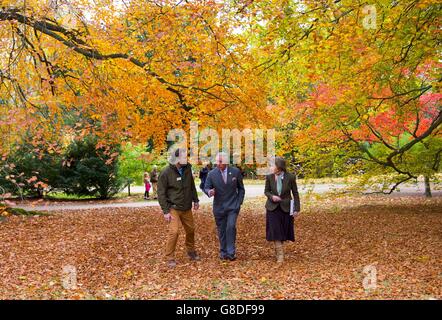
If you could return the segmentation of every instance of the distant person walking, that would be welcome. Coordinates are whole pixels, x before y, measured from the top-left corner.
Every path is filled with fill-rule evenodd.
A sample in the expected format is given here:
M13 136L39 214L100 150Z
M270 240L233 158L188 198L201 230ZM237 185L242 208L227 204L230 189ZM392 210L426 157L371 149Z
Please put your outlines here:
M204 191L210 197L214 196L213 207L213 212L218 232L220 251L219 255L220 259L233 261L236 260L236 225L241 206L244 200L245 192L242 176L238 168L228 166L228 156L224 153L219 153L216 157L216 161L217 167L209 172L205 184Z
M149 199L149 193L151 186L149 179L149 176L147 172L145 172L144 175L144 182L145 188L144 199L147 200Z
M154 164L153 168L150 173L150 180L152 187L152 193L153 199L157 199L157 193L158 175L157 166L155 165Z
M297 216L300 210L300 200L295 175L286 171L286 161L278 156L275 160L274 172L266 176L265 189L265 193L267 200L265 205L266 211L266 240L274 242L276 261L281 264L284 260L284 254L283 243L286 241L295 241L294 230L294 217Z
M165 256L168 266L172 268L176 266L175 256L174 255L179 233L180 226L183 225L186 235L185 243L188 255L191 260L201 260L195 249L195 241L194 237L195 231L192 209L192 202L194 211L199 209L199 201L190 164L187 163L186 149L177 149L175 154L171 156L170 163L159 175L158 184L158 200L164 214L164 218L168 224L168 229L167 242L165 250Z
M200 183L200 189L204 191L204 188L205 182L207 178L208 174L212 169L212 165L213 164L209 163L201 169L199 173L199 177L201 182Z

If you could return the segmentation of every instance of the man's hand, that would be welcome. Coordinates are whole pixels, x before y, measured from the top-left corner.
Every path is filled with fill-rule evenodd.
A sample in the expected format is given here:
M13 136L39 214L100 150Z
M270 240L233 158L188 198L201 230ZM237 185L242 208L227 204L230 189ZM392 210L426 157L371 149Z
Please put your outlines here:
M194 210L198 210L199 208L199 202L194 202L193 207Z
M215 189L213 188L214 189L210 189L208 193L209 197L211 197L215 195Z
M169 213L165 214L164 215L164 219L167 221L165 222L171 223L169 222L173 219L171 214Z
M272 197L272 201L275 202L280 202L282 200L279 196L273 195Z

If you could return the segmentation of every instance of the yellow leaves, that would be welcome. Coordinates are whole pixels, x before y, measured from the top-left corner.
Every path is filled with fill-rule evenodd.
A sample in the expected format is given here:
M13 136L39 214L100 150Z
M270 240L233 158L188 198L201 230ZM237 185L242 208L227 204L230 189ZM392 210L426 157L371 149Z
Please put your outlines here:
M416 2L416 7L422 9L426 8L431 5L436 5L440 4L440 1L436 0L425 0L421 1L420 0L417 4Z
M127 270L124 275L125 275L126 278L132 278L135 274L133 271L129 270Z
M101 59L87 58L47 34L36 39L30 31L29 38L35 48L42 48L52 65L57 65L56 73L49 73L46 65L39 62L35 67L30 59L18 59L16 76L24 89L30 90L28 114L36 115L36 123L44 126L44 130L68 131L63 117L76 109L79 115L100 123L87 128L77 126L72 129L91 130L102 130L112 134L115 129L124 130L125 134L135 140L145 140L152 137L161 142L170 126L180 124L191 118L214 122L218 120L208 116L214 114L222 120L224 126L243 126L257 123L271 123L265 113L261 112L265 105L266 93L265 80L250 72L259 59L250 52L247 39L229 33L232 24L238 23L226 15L222 20L217 9L225 6L221 3L211 6L201 3L188 3L179 7L165 2L166 11L156 5L133 1L129 7L120 7L113 2L102 0L92 4L88 1L78 0L70 2L72 7L91 14L86 22L88 30L81 24L76 26L79 42L75 47L87 50L96 50L94 54L126 54L146 65L137 65L128 59ZM34 17L63 20L51 11L45 11L46 4L35 2L35 10L43 15ZM190 112L184 110L180 98L192 107ZM44 116L38 114L41 105L49 109ZM223 101L232 101L230 111ZM226 117L233 110L236 117ZM25 115L22 109L16 108Z
M102 115L98 114L93 114L90 116L92 120L96 120L97 121L101 119L102 117Z
M3 206L0 205L0 216L3 217L7 217L11 215L11 214L8 210L7 212L7 207Z
M421 255L423 256L419 256L415 258L417 261L425 263L430 261L431 257L427 255Z
M406 44L408 22L419 14L418 6L430 6L438 1L426 0L411 8L406 20L400 19L404 4L399 3L393 8L379 8L379 17L383 17L383 27L375 33L366 31L361 23L361 8L349 2L332 4L325 12L319 13L311 2L285 10L287 3L283 1L250 4L242 14L244 19L238 19L235 5L219 2L210 5L206 2L187 2L178 6L166 0L161 7L146 1L131 1L128 7L109 0L75 0L70 2L72 7L91 15L82 24L76 25L75 35L79 40L74 47L89 50L88 58L48 35L36 34L29 26L27 36L40 55L45 54L56 70L51 70L30 50L16 56L16 67L11 70L26 94L29 102L25 106L10 106L15 112L8 127L0 126L0 133L7 131L20 133L29 128L43 127L43 131L70 136L76 131L100 131L100 135L143 142L152 137L158 146L163 146L168 128L182 126L191 119L216 127L282 126L295 122L300 113L304 120L339 105L357 105L362 97L367 97L372 84L389 72L386 63L399 56ZM317 114L307 114L305 106L292 111L293 100L303 100L318 83L325 83L335 90L343 90L339 86L348 85L347 92L332 103L327 100L316 101ZM64 20L47 9L46 2L30 0L30 5L37 14L33 19ZM423 52L431 43L423 39L413 44L412 52ZM1 39L10 44L13 33L1 30ZM81 117L93 124L77 126L78 120L69 118ZM5 48L11 47L0 42L0 54L9 55ZM270 61L263 66L273 66L265 72L255 66ZM273 100L274 108L266 110L269 98ZM102 59L108 54L118 54L110 59ZM10 95L7 89L1 89L0 94ZM395 28L391 24L399 20L401 24ZM98 54L104 57L93 59ZM429 29L419 29L429 33ZM79 112L73 117L73 111Z

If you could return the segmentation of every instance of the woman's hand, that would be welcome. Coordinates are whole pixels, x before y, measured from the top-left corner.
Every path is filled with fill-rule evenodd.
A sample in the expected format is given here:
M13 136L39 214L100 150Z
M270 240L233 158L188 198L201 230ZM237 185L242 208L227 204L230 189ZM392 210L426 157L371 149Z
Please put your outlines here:
M282 200L279 196L273 195L272 197L272 201L275 202L280 202Z

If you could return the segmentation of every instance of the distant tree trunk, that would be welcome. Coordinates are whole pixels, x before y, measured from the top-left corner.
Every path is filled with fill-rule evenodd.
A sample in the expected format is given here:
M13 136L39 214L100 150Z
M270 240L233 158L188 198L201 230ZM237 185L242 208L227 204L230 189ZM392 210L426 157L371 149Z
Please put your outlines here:
M428 197L432 197L431 191L430 180L429 176L424 176L425 190L425 196Z
M130 185L130 183L128 183L128 196L131 196Z

